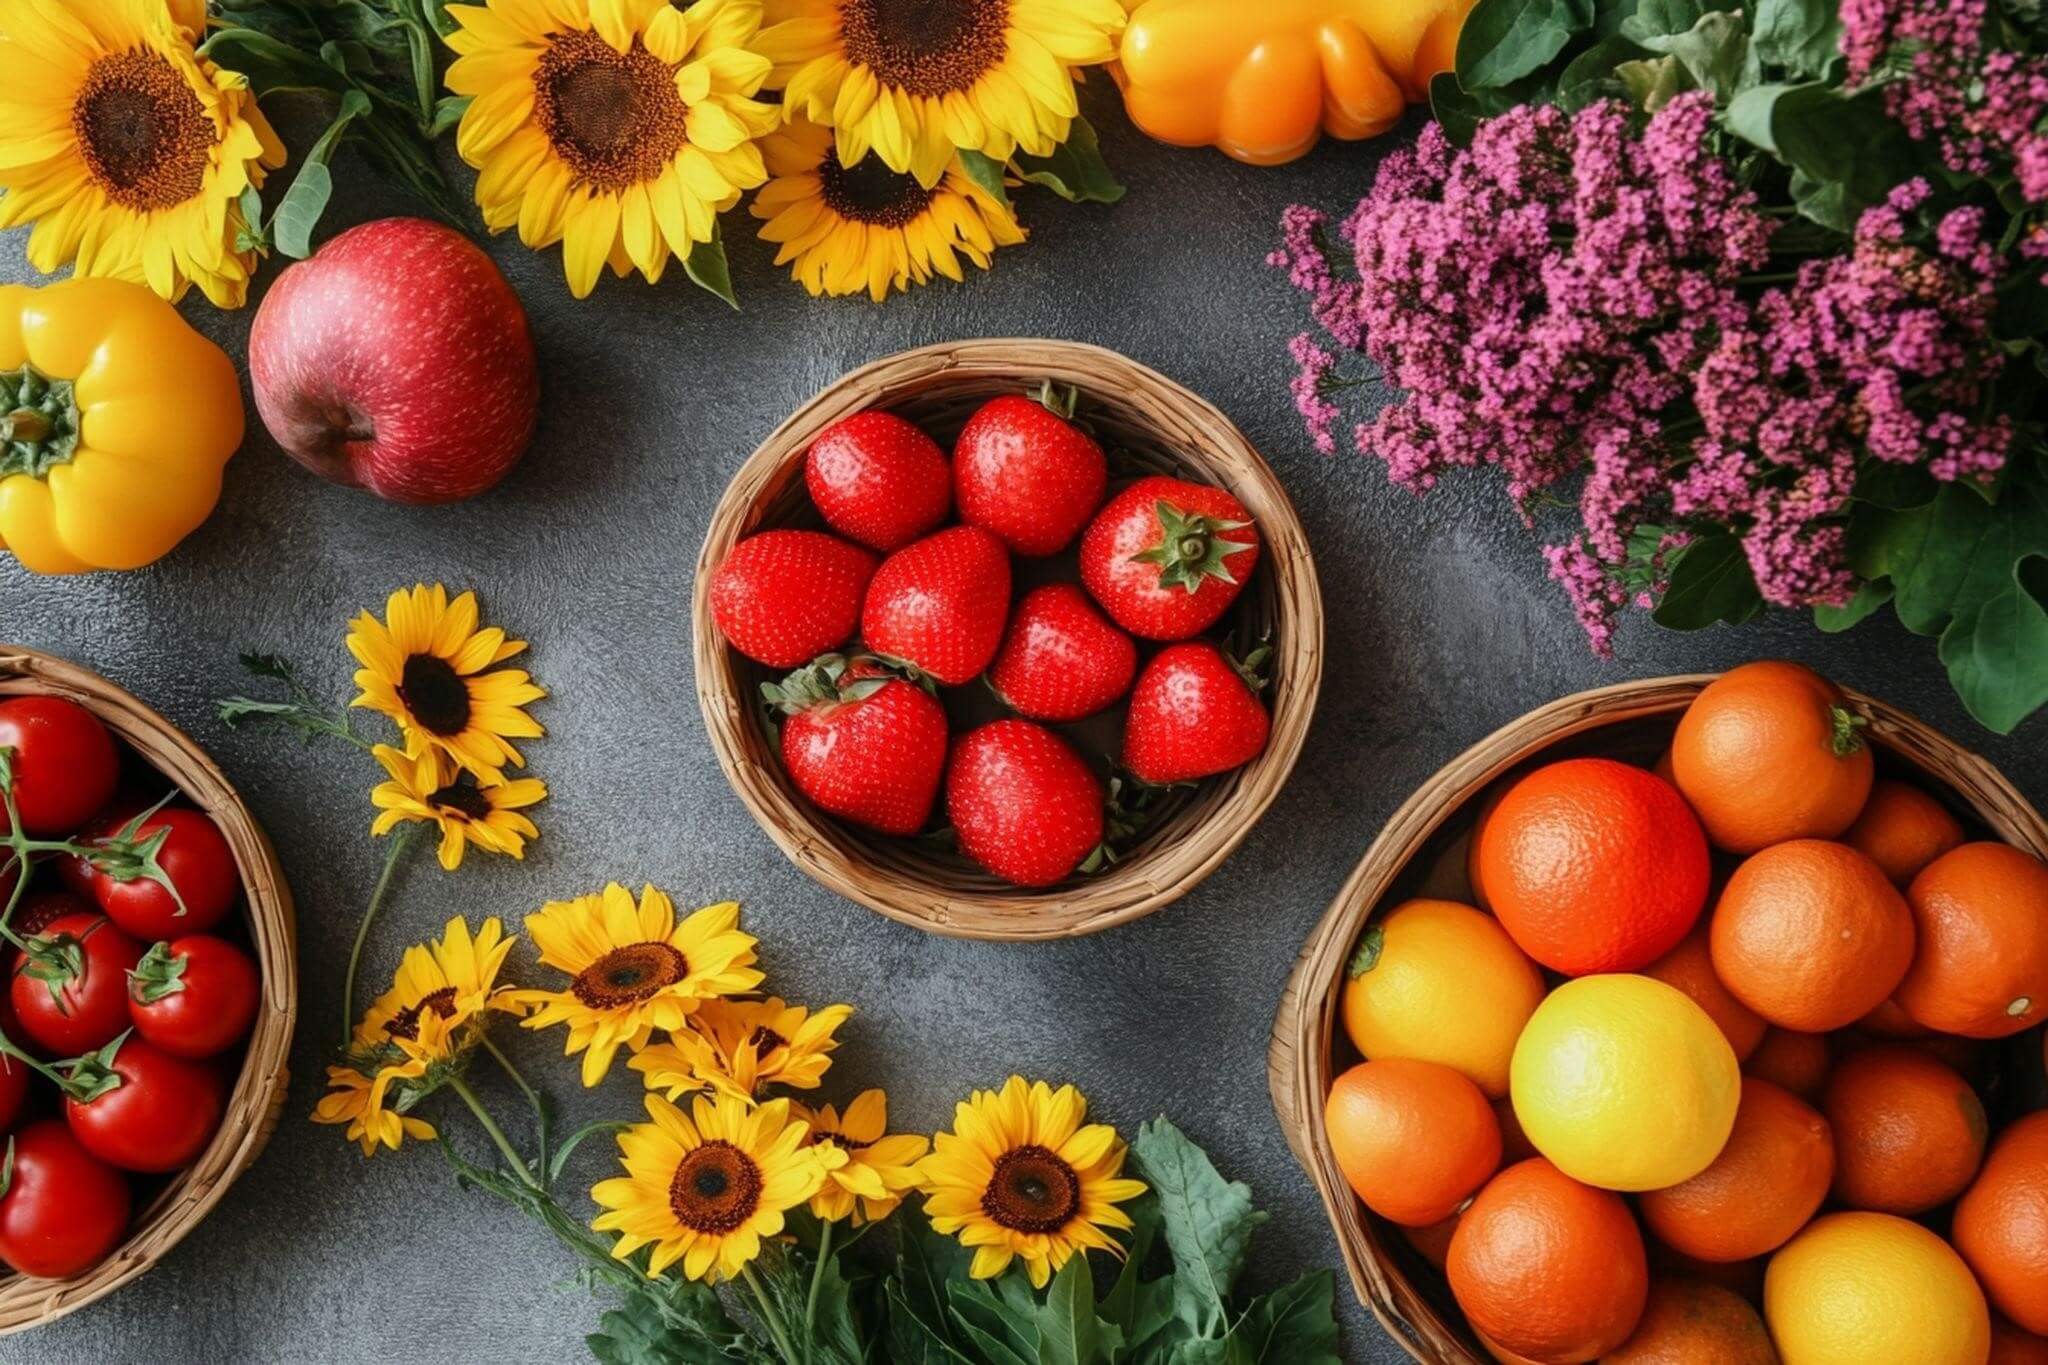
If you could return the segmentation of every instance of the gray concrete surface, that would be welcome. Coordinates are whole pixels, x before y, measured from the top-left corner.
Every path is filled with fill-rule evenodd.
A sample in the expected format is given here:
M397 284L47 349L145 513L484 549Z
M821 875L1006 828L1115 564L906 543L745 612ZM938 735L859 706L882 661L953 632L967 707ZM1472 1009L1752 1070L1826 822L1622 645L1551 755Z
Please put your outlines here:
M350 933L382 853L367 836L373 765L356 753L218 725L211 700L242 687L238 650L285 652L324 690L347 688L344 621L397 585L436 580L479 589L490 619L534 642L527 663L555 695L536 709L551 733L527 752L554 795L535 815L545 833L524 864L475 857L451 878L423 859L403 881L372 958L374 977L451 912L516 918L548 898L652 878L687 903L739 898L776 988L802 1000L858 1005L833 1082L888 1087L898 1124L930 1131L966 1091L1016 1071L1079 1084L1101 1117L1128 1127L1165 1110L1275 1215L1259 1237L1251 1280L1266 1287L1339 1258L1314 1192L1286 1149L1265 1095L1266 1032L1297 948L1381 823L1410 791L1467 744L1540 702L1588 686L1781 654L1907 706L2001 762L2037 803L2048 797L2041 719L2003 741L1976 728L1950 695L1931 646L1884 620L1834 639L1787 615L1688 637L1630 625L1612 664L1595 660L1491 477L1459 478L1420 502L1358 456L1317 457L1302 438L1288 399L1285 340L1305 324L1299 299L1263 261L1281 208L1303 198L1342 211L1361 191L1382 145L1328 146L1289 168L1250 170L1212 153L1159 149L1132 132L1098 82L1092 106L1129 197L1115 208L1066 206L1038 192L1023 201L1033 240L986 273L889 302L814 302L778 274L736 215L727 224L744 313L733 314L676 273L659 288L608 279L581 304L564 289L558 258L500 240L493 252L531 310L547 385L541 431L527 461L494 494L452 509L404 510L316 481L256 432L230 468L221 509L179 552L147 572L69 580L33 578L0 561L0 636L66 655L132 688L209 746L269 826L299 898L303 1015L287 1116L273 1144L200 1230L137 1283L57 1324L0 1343L0 1359L47 1362L576 1361L599 1306L562 1282L572 1264L542 1233L481 1195L459 1193L431 1148L363 1161L335 1130L310 1125ZM916 344L971 335L1041 335L1099 342L1153 365L1219 403L1279 469L1305 518L1327 598L1329 661L1319 714L1294 780L1243 849L1194 895L1141 923L1085 940L1031 948L952 942L898 926L816 887L787 863L741 808L713 761L692 693L687 612L692 561L714 501L740 460L785 413L852 365ZM634 1111L639 1086L629 1072L584 1095L554 1035L517 1037L517 1055L557 1093L572 1120ZM1346 1359L1393 1362L1401 1354L1344 1292ZM405 209L348 167L332 227ZM196 294L187 314L240 358L250 315L213 313ZM0 237L0 279L28 279L18 232Z

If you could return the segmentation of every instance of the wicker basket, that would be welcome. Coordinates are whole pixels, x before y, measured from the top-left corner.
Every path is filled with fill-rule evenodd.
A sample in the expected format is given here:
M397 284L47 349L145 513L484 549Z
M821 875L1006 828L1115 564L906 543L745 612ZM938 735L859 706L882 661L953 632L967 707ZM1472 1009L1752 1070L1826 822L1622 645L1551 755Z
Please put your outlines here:
M905 352L858 369L831 385L777 428L742 467L716 509L699 559L694 603L696 684L707 728L730 783L763 828L798 866L828 888L902 922L950 936L1000 940L1050 940L1095 932L1146 914L1185 894L1229 855L1272 801L1297 759L1312 713L1321 673L1322 613L1304 530L1276 476L1221 411L1155 372L1100 347L1041 339L958 342ZM1022 891L929 844L877 836L821 815L794 791L781 764L759 701L758 683L771 675L730 649L713 623L708 598L709 576L742 537L775 526L820 524L804 493L802 461L813 438L829 423L872 406L900 412L948 446L972 410L992 396L1035 388L1044 379L1080 390L1083 416L1112 455L1112 472L1170 472L1228 488L1252 512L1264 541L1260 564L1229 619L1242 639L1269 635L1274 648L1271 737L1264 753L1244 768L1173 796L1138 845L1105 873L1041 891Z
M0 645L0 695L47 694L67 698L94 713L129 747L217 823L233 851L243 882L248 934L264 982L259 1012L218 1132L196 1162L170 1179L136 1214L126 1240L95 1268L65 1281L0 1274L0 1336L48 1322L114 1291L152 1265L201 1221L233 1181L255 1159L277 1126L287 1090L286 1060L296 1014L295 928L290 894L272 846L224 775L194 742L129 693L75 665L19 646Z
M1334 1076L1357 1059L1337 1020L1345 964L1362 929L1375 914L1417 894L1469 900L1463 857L1478 797L1501 776L1523 764L1591 753L1648 765L1667 746L1680 714L1713 675L1695 675L1623 684L1570 696L1532 712L1491 734L1438 772L1398 809L1359 863L1306 944L1282 996L1269 1053L1269 1085L1281 1126L1329 1212L1355 1291L1394 1339L1420 1361L1481 1365L1491 1359L1462 1323L1443 1281L1390 1225L1370 1214L1353 1194L1333 1157L1323 1124L1323 1102ZM1870 722L1865 732L1877 751L1880 772L1916 781L1947 802L1980 837L1996 837L2048 859L2048 824L1992 766L1904 712L1852 692L1849 703Z

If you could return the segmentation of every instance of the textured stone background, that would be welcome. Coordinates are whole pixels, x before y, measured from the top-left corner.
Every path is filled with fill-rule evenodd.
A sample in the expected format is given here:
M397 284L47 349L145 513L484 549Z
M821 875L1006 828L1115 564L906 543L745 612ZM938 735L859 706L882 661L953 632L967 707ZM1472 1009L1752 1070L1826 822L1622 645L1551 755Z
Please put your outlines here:
M1098 82L1092 108L1129 197L1117 207L1069 207L1038 191L1023 201L1033 240L963 286L940 284L877 310L864 301L814 302L778 274L736 215L727 225L745 312L733 315L675 271L660 287L608 278L588 302L568 297L558 260L501 240L493 252L531 310L547 392L538 442L505 485L463 507L410 511L316 481L254 429L210 523L148 572L73 580L31 578L0 557L0 637L66 655L134 690L210 748L269 827L298 896L303 994L288 1113L275 1141L203 1227L137 1283L51 1327L0 1344L0 1359L75 1362L576 1360L599 1305L561 1282L572 1265L540 1231L482 1195L458 1193L431 1147L364 1161L333 1131L307 1123L336 1015L347 941L382 854L366 835L373 764L355 752L220 727L211 701L241 687L238 650L287 653L319 688L343 696L351 666L340 641L348 616L416 579L478 588L489 618L534 643L526 662L555 695L536 709L551 733L527 752L554 795L536 814L545 834L523 864L474 856L451 878L422 858L400 884L365 978L374 981L450 913L509 917L614 880L659 882L684 904L739 898L775 988L804 1001L850 1000L860 1008L831 1077L837 1089L885 1085L897 1125L929 1132L965 1092L1016 1071L1079 1084L1098 1116L1128 1128L1165 1110L1272 1211L1250 1278L1262 1288L1339 1259L1321 1208L1283 1143L1266 1095L1267 1028L1297 949L1385 817L1441 764L1500 724L1560 694L1616 681L1788 655L1913 709L2001 763L2037 803L2048 798L2041 719L2005 740L1979 730L1952 699L1930 644L1883 620L1834 639L1787 615L1688 637L1631 625L1612 664L1596 661L1491 476L1458 478L1420 502L1358 457L1307 450L1288 399L1285 340L1305 324L1298 297L1263 262L1280 209L1297 199L1348 208L1384 145L1329 146L1285 169L1249 170L1212 153L1162 150L1133 133ZM1013 947L947 941L899 926L817 888L788 865L734 799L713 761L692 694L688 613L691 563L728 475L783 415L846 369L901 348L974 335L1037 335L1099 342L1154 366L1219 403L1278 467L1306 522L1326 594L1329 661L1318 718L1293 781L1244 848L1194 895L1145 921L1081 942ZM638 1086L629 1072L584 1095L552 1036L515 1038L517 1055L561 1097L570 1120L635 1112ZM330 228L407 209L349 167ZM1402 1356L1341 1289L1346 1358L1390 1362ZM240 358L251 314L216 314L194 293L189 317ZM0 279L30 279L18 233L0 236ZM594 1180L607 1162L593 1142L576 1170ZM513 1096L490 1090L518 1134Z

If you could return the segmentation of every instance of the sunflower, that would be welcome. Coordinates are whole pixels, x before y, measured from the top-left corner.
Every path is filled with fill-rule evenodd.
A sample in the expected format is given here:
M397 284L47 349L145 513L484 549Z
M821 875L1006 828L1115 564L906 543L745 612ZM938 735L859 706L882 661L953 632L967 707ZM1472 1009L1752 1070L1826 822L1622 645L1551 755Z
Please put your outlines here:
M762 140L771 179L751 201L749 212L765 221L758 236L779 245L776 265L792 264L792 275L812 296L866 293L879 303L891 292L926 283L937 273L957 282L963 278L959 255L985 270L996 247L1020 244L1026 235L1007 205L971 181L954 161L938 184L928 188L911 175L866 159L848 167L832 154L832 131L800 118Z
M54 272L70 261L79 276L107 276L140 282L174 302L195 282L218 307L243 305L256 254L239 246L247 230L238 199L285 161L285 150L261 112L245 78L196 55L194 42L204 26L204 0L96 0L88 4L56 4L43 0L0 0L0 146L0 229L34 222L26 254L38 271Z
M570 974L572 979L562 991L525 990L513 993L514 1001L534 1012L522 1023L529 1028L568 1025L564 1055L583 1051L583 1084L594 1087L607 1073L620 1046L639 1051L657 1027L674 1033L705 1000L751 991L764 977L754 968L756 939L737 929L739 906L731 901L701 908L678 924L671 898L649 884L636 905L626 888L613 882L602 893L549 904L525 921L542 963Z
M871 148L889 169L911 173L925 186L937 185L959 148L977 150L1000 162L1019 151L1044 156L1065 140L1078 109L1074 88L1075 68L1111 61L1127 17L1119 0L930 0L908 5L884 0L767 0L767 24L753 45L775 64L768 85L783 89L785 115L801 114L838 130L838 155L846 165L858 164Z
M955 1108L954 1132L935 1135L933 1152L918 1164L932 1228L975 1250L970 1274L977 1279L993 1278L1021 1257L1034 1287L1041 1288L1077 1251L1104 1250L1120 1255L1123 1249L1104 1229L1129 1230L1132 1220L1115 1205L1145 1193L1144 1183L1119 1177L1126 1150L1113 1128L1100 1124L1083 1125L1087 1102L1071 1084L1055 1092L1046 1083L1011 1076L1000 1092L977 1091Z
M810 1211L821 1220L838 1221L851 1217L854 1224L884 1220L919 1182L916 1165L930 1147L922 1135L886 1135L887 1107L885 1092L872 1088L858 1096L841 1115L828 1103L813 1111L796 1104L793 1111L810 1125L810 1143L835 1147L846 1153L846 1163L829 1172L827 1180L810 1200Z
M353 1066L330 1066L327 1070L329 1090L317 1103L312 1116L314 1123L347 1125L345 1138L358 1143L365 1157L373 1156L380 1147L398 1151L404 1140L432 1140L438 1132L431 1124L387 1106L393 1088L425 1074L426 1062L411 1059L367 1072Z
M709 1089L751 1101L768 1085L777 1084L800 1089L817 1089L838 1045L836 1030L853 1012L851 1005L832 1005L814 1013L801 1006L790 1006L777 996L762 1000L707 1000L666 1043L649 1046L628 1063L632 1069L642 1072L648 1089L664 1092L673 1101L689 1093Z
M433 821L440 831L439 861L445 870L457 870L467 844L522 860L526 840L538 837L538 830L518 808L534 805L548 796L544 784L533 777L481 784L439 750L430 749L411 757L387 745L376 745L372 752L391 779L372 789L371 802L381 811L372 824L372 835L383 836L404 822Z
M715 1281L733 1278L760 1253L762 1240L782 1233L785 1212L815 1195L828 1173L846 1162L845 1153L831 1146L805 1146L806 1124L792 1115L790 1102L782 1098L758 1107L729 1096L696 1099L688 1116L666 1099L650 1093L644 1100L652 1122L629 1127L617 1139L626 1176L603 1180L591 1188L592 1199L608 1211L593 1219L592 1229L620 1233L612 1254L623 1261L643 1246L651 1248L646 1272L653 1278L680 1259L688 1279Z
M497 781L506 765L524 766L524 758L508 740L541 736L544 729L521 708L547 695L523 670L495 667L528 647L496 627L479 628L476 594L466 591L451 602L444 585L395 590L389 597L383 622L365 610L351 624L346 646L362 666L353 676L360 693L350 704L375 710L397 721L405 735L405 753L416 756L430 749L439 750L483 781Z
M406 949L391 989L371 1004L359 1029L359 1041L419 1041L421 1017L432 1014L453 1030L491 1009L513 1010L508 989L495 984L513 942L496 916L485 919L473 936L464 918L450 917L441 938Z
M752 98L769 74L769 62L748 48L762 20L758 0L702 0L681 10L664 0L488 0L484 5L450 5L447 12L461 27L447 39L458 56L446 73L450 90L473 98L456 136L459 154L480 172L475 196L493 232L517 225L522 242L535 250L563 242L565 272L574 296L587 296L607 262L620 277L636 267L651 281L659 280L672 254L683 257L715 236L717 215L766 178L755 139L776 125L776 109Z

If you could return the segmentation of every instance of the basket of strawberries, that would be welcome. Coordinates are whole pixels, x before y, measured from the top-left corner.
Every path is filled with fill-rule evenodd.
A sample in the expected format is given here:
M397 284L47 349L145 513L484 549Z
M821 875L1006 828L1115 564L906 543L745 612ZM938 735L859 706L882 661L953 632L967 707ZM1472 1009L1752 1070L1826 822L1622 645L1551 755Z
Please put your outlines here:
M757 821L797 864L824 885L891 917L943 934L994 939L1053 939L1096 931L1152 911L1183 894L1233 851L1277 793L1301 750L1320 678L1321 609L1303 529L1273 472L1220 411L1154 372L1102 348L1063 342L991 339L906 351L848 374L784 422L740 469L715 514L699 561L695 606L697 691L720 764Z

